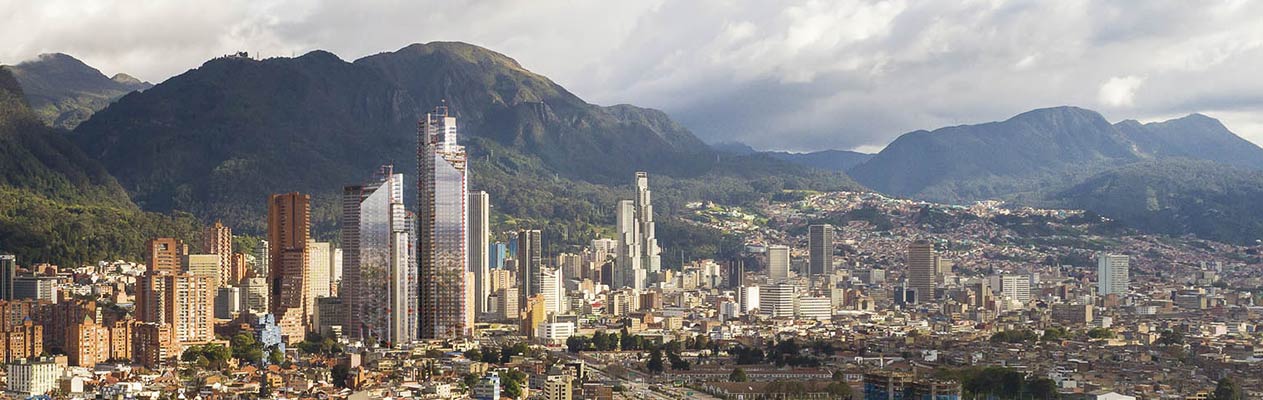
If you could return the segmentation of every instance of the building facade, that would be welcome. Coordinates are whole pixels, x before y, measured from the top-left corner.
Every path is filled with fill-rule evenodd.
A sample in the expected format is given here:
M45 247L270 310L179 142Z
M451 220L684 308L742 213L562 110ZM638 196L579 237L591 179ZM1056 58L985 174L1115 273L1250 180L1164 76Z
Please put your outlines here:
M269 251L269 267L268 276L270 312L276 316L283 333L291 344L303 340L309 323L307 307L309 303L307 286L309 280L307 267L309 263L310 196L302 193L272 194L269 199L268 235Z
M419 287L419 303L420 315L419 338L426 339L471 336L473 332L473 305L467 302L468 271L468 194L467 163L465 149L457 143L457 119L449 114L446 106L440 106L420 120L418 136L418 191L417 224L418 228L417 253L420 274Z

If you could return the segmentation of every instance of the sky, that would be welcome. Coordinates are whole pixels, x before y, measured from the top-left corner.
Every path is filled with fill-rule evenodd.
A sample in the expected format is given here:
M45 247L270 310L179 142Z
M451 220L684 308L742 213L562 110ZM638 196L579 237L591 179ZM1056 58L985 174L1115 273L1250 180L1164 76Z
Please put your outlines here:
M147 1L0 0L0 64L11 64L50 52L67 52L110 75L121 71L156 84L219 55L245 51L265 57L301 55L316 48L331 51L347 61L419 42L464 41L493 49L556 81L589 102L605 105L625 103L664 110L707 142L739 141L764 150L812 151L826 149L877 151L899 135L914 130L1001 120L1034 108L1073 105L1096 110L1111 120L1157 121L1198 112L1220 119L1234 132L1258 144L1263 138L1263 1L1235 0L1192 1L1148 0L821 1L807 0L767 1L687 0L587 1L548 0L386 1L219 0L211 2Z

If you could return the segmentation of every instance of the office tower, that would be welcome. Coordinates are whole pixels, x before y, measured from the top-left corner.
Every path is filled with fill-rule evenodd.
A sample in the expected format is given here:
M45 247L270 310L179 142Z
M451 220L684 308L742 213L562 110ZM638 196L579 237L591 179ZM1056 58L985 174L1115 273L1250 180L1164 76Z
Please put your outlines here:
M340 287L343 275L343 267L344 263L343 258L343 250L340 248L333 248L331 254L330 277L330 296L339 296L339 287Z
M343 193L341 225L343 276L341 297L347 309L343 314L348 320L341 323L345 334L351 337L399 343L415 339L416 331L413 321L417 319L417 301L413 288L417 286L416 268L411 258L413 231L404 203L404 175L394 172L392 165L383 165L365 184L345 187Z
M1030 300L1031 289L1030 278L1025 275L1003 275L1001 278L1001 293L1008 298L1024 302Z
M26 299L33 300L46 301L52 303L56 303L58 299L58 286L59 282L62 278L55 276L18 276L13 279L12 291L14 300L20 300Z
M206 277L211 280L212 284L216 289L223 286L223 281L221 281L221 273L224 271L220 269L221 256L214 254L189 254L182 257L183 271L189 274Z
M187 254L187 248L183 242L174 238L156 238L148 241L146 245L147 249L146 260L149 273L158 272L180 273L182 269L182 255Z
M243 310L252 313L267 313L270 308L269 303L267 279L262 277L252 277L244 280L241 284L241 302Z
M468 211L468 189L466 152L463 147L457 144L457 131L456 118L448 115L447 106L440 106L420 120L418 136L418 200L417 215L418 231L417 250L420 275L419 298L420 319L419 334L421 339L447 338L473 335L473 304L467 304Z
M1129 285L1129 257L1125 255L1121 255L1107 254L1102 252L1097 254L1098 262L1098 294L1102 296L1110 294L1117 294L1122 295L1127 293Z
M254 272L255 276L265 277L269 276L270 248L268 241L262 239L258 241L258 245L256 248Z
M620 200L616 209L617 250L615 256L615 264L612 270L611 289L631 288L641 290L645 288L645 278L647 274L643 262L642 237L639 232L640 226L636 220L636 211L635 202L630 200Z
M783 282L787 281L789 276L790 258L790 250L788 246L780 245L772 245L767 247L768 261L768 275L770 283Z
M757 286L743 286L738 289L738 299L740 312L744 314L756 309L760 306L760 288Z
M14 280L16 276L16 256L12 255L0 255L0 300L11 301L14 299Z
M793 317L794 313L794 303L797 290L796 286L785 283L778 283L770 285L764 286L759 289L759 308L762 314L771 317Z
M310 222L310 196L302 193L272 194L269 199L268 240L270 253L269 258L269 299L270 311L275 317L289 343L296 343L303 340L308 327L307 294L308 279L307 270L310 255L308 245Z
M541 289L542 249L542 235L540 230L520 230L517 235L516 245L517 253L515 257L518 280L518 304L527 304L527 299L539 293Z
M832 273L834 244L833 246L834 232L834 226L826 224L809 225L809 264L808 273L811 275L823 275Z
M307 272L309 280L308 285L307 303L308 318L315 314L315 299L330 296L330 277L332 250L332 244L328 242L318 242L308 239L309 254Z
M497 296L499 301L498 308L500 312L499 319L510 321L518 319L520 310L519 295L519 288L513 287L508 287L497 290Z
M649 273L657 273L661 270L660 255L661 251L656 239L655 229L651 199L651 191L649 190L647 172L636 172L635 177L636 194L635 201L635 217L639 227L641 249L642 267L647 269Z
M469 207L469 219L468 224L469 230L469 271L474 274L473 297L474 312L479 315L487 312L487 299L490 295L489 274L489 259L488 255L490 231L489 222L489 196L485 191L470 193L468 201Z
M490 243L488 247L488 263L490 269L505 269L505 262L507 251L507 245L503 242Z
M231 229L218 220L215 223L205 228L203 235L203 245L201 250L203 254L212 254L218 257L218 271L219 276L216 280L218 285L228 285L232 271L233 238Z
M739 258L728 260L728 276L726 280L728 288L732 288L735 289L744 286L744 275L745 271L744 260Z
M214 301L215 317L219 319L231 320L237 316L242 310L241 304L241 288L237 287L222 287L217 290Z
M312 324L315 331L324 337L331 337L340 336L343 332L342 324L349 319L345 315L347 308L344 304L342 298L336 297L324 297L316 300L316 310L313 314L313 319Z
M909 287L917 291L917 302L932 302L935 298L935 291L938 266L937 257L933 245L926 240L917 240L908 246L907 269L905 274Z
M562 281L562 274L560 270L548 268L541 271L541 289L539 293L543 295L545 302L545 309L546 315L560 314L565 312L565 302L564 287Z

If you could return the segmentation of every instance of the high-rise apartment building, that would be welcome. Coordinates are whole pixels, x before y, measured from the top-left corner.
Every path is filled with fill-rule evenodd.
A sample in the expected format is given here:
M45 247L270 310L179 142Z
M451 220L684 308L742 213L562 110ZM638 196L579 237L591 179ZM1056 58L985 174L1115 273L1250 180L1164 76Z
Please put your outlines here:
M405 342L416 338L417 300L414 288L418 286L416 268L411 258L413 234L403 197L404 175L395 172L390 164L381 167L366 184L344 187L342 220L341 220L343 279L341 296L347 309L344 330L350 337L383 340L395 343Z
M771 283L783 282L788 281L790 265L790 247L782 245L771 245L767 247L768 261L768 278Z
M1118 255L1102 253L1098 253L1097 257L1098 261L1097 280L1098 278L1098 294L1103 296L1110 294L1115 294L1122 295L1128 293L1129 281L1129 257L1125 255Z
M146 245L147 249L146 257L147 269L150 273L157 272L161 272L178 273L182 271L182 256L188 253L186 245L180 240L173 238L155 238L148 241Z
M163 272L143 274L137 282L137 302L136 315L138 320L169 326L175 341L181 343L198 343L214 340L214 305L215 289L211 277L184 273L174 274Z
M809 236L808 240L809 244L809 266L808 271L810 275L822 275L831 274L833 269L834 233L834 226L826 224L809 225Z
M231 229L218 220L213 224L206 227L203 232L203 245L201 250L203 254L212 254L217 256L217 267L219 276L215 279L218 285L229 285L226 283L231 281L232 272L233 238Z
M469 208L469 245L469 271L474 274L473 295L473 304L476 315L480 315L488 311L487 299L490 295L489 268L489 246L490 230L489 219L490 209L488 193L481 191L470 193L468 202Z
M527 304L527 299L540 293L542 284L541 272L543 267L542 254L542 235L540 230L522 230L517 233L516 248L517 252L515 256L518 280L518 304Z
M418 136L418 196L417 219L418 229L417 252L420 272L419 297L420 320L419 337L425 339L458 337L473 335L473 305L468 303L468 220L468 194L467 161L465 149L457 143L457 122L455 117L450 115L446 106L440 106L420 120Z
M938 260L933 244L926 240L917 240L908 246L906 278L909 287L916 290L917 296L917 302L932 302L935 298L935 291L938 272Z
M269 199L268 236L269 250L269 299L270 311L276 318L283 334L289 343L296 343L303 340L308 326L308 269L310 251L308 244L310 225L310 196L302 193L272 194Z

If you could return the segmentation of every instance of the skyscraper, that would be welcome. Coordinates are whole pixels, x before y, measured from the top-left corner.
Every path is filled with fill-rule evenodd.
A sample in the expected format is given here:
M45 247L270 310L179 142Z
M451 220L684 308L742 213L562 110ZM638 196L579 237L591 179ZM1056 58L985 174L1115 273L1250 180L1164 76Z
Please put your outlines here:
M935 292L938 264L933 244L926 240L915 240L908 248L906 278L910 287L917 291L917 302L929 302L935 299Z
M647 269L649 273L658 273L661 269L660 255L661 250L657 242L653 214L653 209L651 199L651 192L648 186L647 172L636 172L635 177L636 195L635 199L636 219L639 226L639 230L642 253L642 267Z
M490 295L489 274L489 212L489 196L484 190L469 194L469 220L468 225L470 230L468 247L470 252L469 263L469 271L474 274L473 297L474 312L479 315L487 312L487 299Z
M617 247L615 253L615 263L612 269L611 289L632 288L639 290L644 288L646 273L643 263L642 237L639 232L640 226L636 220L636 213L635 202L630 200L620 200L617 205L616 212Z
M768 261L768 272L769 282L774 283L787 281L790 264L790 250L788 246L780 245L772 245L767 247Z
M831 274L833 265L833 252L834 226L826 224L809 225L809 266L808 270L810 275L816 275Z
M1098 294L1103 296L1110 294L1117 294L1122 295L1127 293L1129 285L1129 257L1125 255L1121 255L1107 254L1102 252L1097 254L1098 262Z
M307 269L308 281L307 310L309 319L316 314L315 303L317 298L330 296L330 275L333 247L331 242L319 242L308 239L309 255Z
M420 120L418 136L418 198L417 217L418 231L417 250L420 275L419 294L420 323L419 338L426 339L445 337L470 336L473 332L473 304L467 304L468 204L467 158L464 148L457 143L457 129L456 118L448 115L447 106L440 106Z
M307 316L308 294L307 287L309 279L307 268L309 262L310 196L302 193L272 194L269 199L268 236L269 250L269 299L270 310L277 320L288 343L295 343L303 340L308 325Z
M403 197L404 175L395 173L392 165L383 165L365 185L344 186L341 225L343 253L343 287L341 295L346 311L345 332L351 337L387 341L394 343L405 342L415 338L416 333L412 323L417 317L417 301L413 287L417 286L416 268L410 257L412 232Z
M517 236L516 245L517 253L515 257L518 278L519 294L518 305L525 305L530 297L540 293L542 285L541 281L542 265L542 236L540 230L520 230Z
M203 233L203 239L202 254L212 254L218 257L218 271L219 276L217 280L220 284L225 285L231 281L232 269L233 238L231 229L218 220L213 224L206 227Z
M11 301L14 299L14 283L16 275L16 257L13 255L0 255L0 300Z

